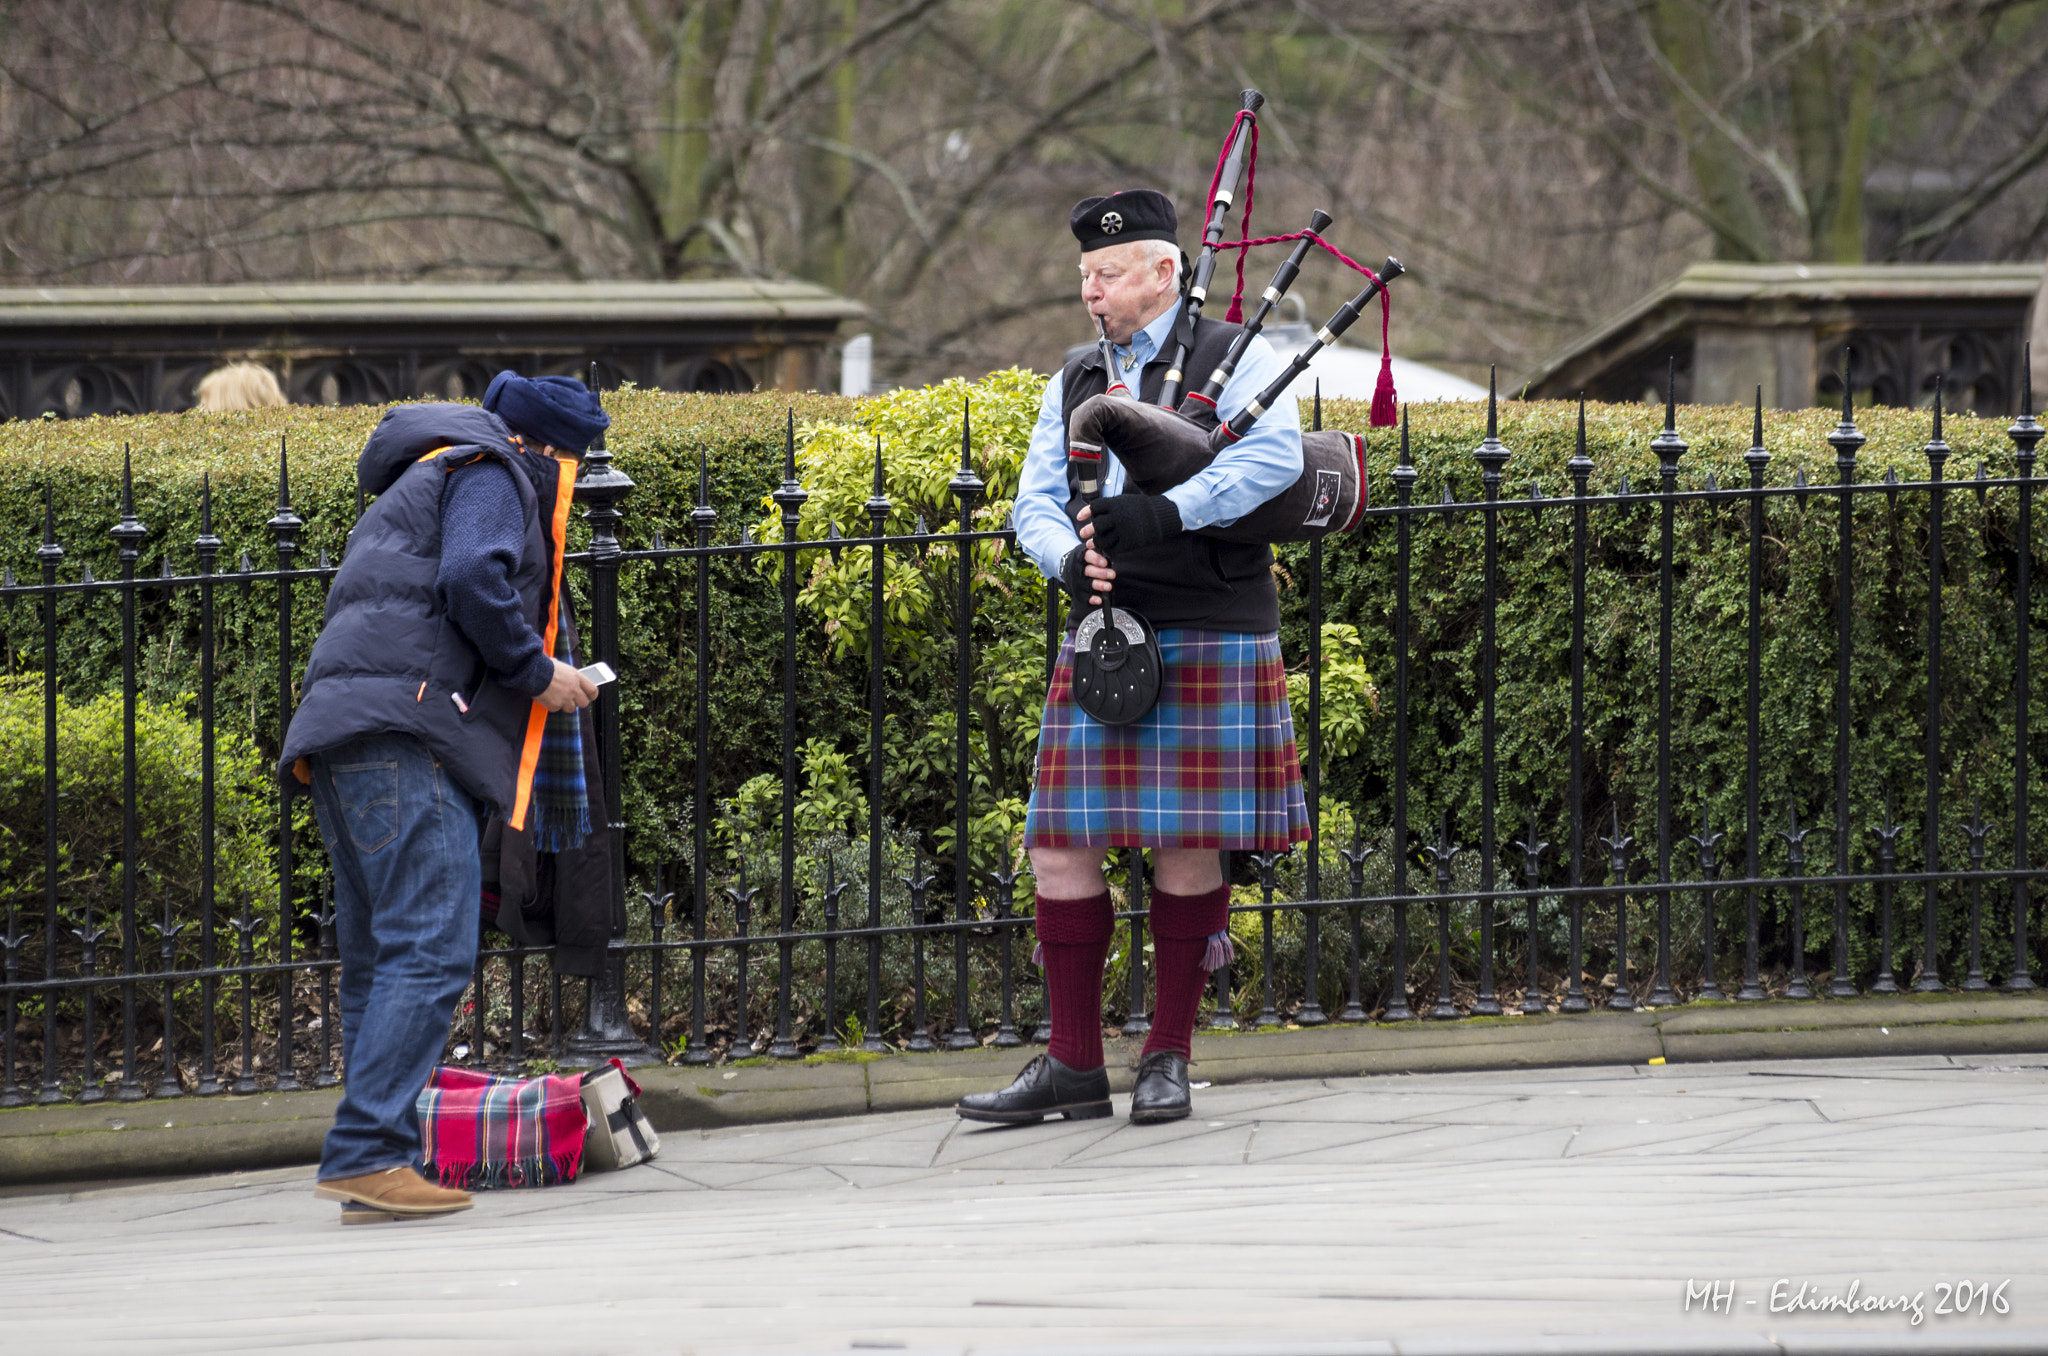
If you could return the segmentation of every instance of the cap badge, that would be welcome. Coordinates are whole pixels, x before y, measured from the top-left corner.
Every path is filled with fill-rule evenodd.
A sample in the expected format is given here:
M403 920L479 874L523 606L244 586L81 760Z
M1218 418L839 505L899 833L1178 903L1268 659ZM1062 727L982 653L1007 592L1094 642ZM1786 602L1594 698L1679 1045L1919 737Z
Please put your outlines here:
M1104 213L1100 220L1100 226L1104 234L1109 235L1117 234L1122 230L1124 222L1120 213L1113 211Z

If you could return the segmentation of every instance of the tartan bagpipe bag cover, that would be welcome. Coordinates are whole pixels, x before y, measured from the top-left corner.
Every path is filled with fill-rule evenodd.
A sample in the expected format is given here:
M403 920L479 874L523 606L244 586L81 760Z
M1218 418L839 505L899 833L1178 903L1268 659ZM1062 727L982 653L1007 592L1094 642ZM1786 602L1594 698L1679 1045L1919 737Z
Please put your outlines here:
M418 1099L424 1173L443 1186L473 1190L543 1186L575 1181L582 1169L588 1117L584 1107L581 1076L570 1074L521 1079L444 1066L436 1069Z

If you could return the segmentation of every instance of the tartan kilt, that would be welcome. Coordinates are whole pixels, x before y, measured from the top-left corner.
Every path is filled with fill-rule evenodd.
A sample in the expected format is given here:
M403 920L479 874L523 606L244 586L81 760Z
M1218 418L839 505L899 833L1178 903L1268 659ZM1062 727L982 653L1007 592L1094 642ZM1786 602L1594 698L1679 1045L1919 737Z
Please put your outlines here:
M1278 635L1168 628L1158 632L1164 672L1160 702L1139 721L1120 727L1101 726L1072 700L1072 634L1064 639L1052 676L1041 726L1035 782L1023 840L1025 847L1156 847L1280 851L1311 838Z

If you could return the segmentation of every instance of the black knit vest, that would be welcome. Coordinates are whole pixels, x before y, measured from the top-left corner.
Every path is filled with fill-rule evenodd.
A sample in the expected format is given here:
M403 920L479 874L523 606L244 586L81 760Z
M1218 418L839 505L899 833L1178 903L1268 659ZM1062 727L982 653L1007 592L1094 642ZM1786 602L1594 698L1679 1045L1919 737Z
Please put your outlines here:
M1111 601L1143 615L1156 628L1181 627L1223 632L1266 633L1277 631L1279 618L1272 552L1269 546L1219 541L1185 532L1174 539L1143 550L1119 552L1111 563L1117 575ZM1200 388L1242 327L1204 318L1197 327L1191 353L1184 366L1184 388ZM1063 368L1062 409L1070 414L1085 400L1108 389L1099 352L1091 352ZM1138 386L1139 399L1156 403L1172 355L1169 350L1145 365ZM1073 520L1082 506L1076 475L1069 465L1067 514ZM1076 627L1083 609L1069 606L1068 629Z

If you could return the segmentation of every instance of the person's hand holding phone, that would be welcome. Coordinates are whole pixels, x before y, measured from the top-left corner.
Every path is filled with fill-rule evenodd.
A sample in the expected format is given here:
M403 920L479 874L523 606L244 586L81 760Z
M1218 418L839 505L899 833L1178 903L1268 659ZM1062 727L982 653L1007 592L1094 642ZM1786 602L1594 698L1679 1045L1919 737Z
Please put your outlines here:
M597 694L597 686L579 670L559 660L555 660L553 677L549 686L534 699L547 710L557 713L583 709L593 701Z

